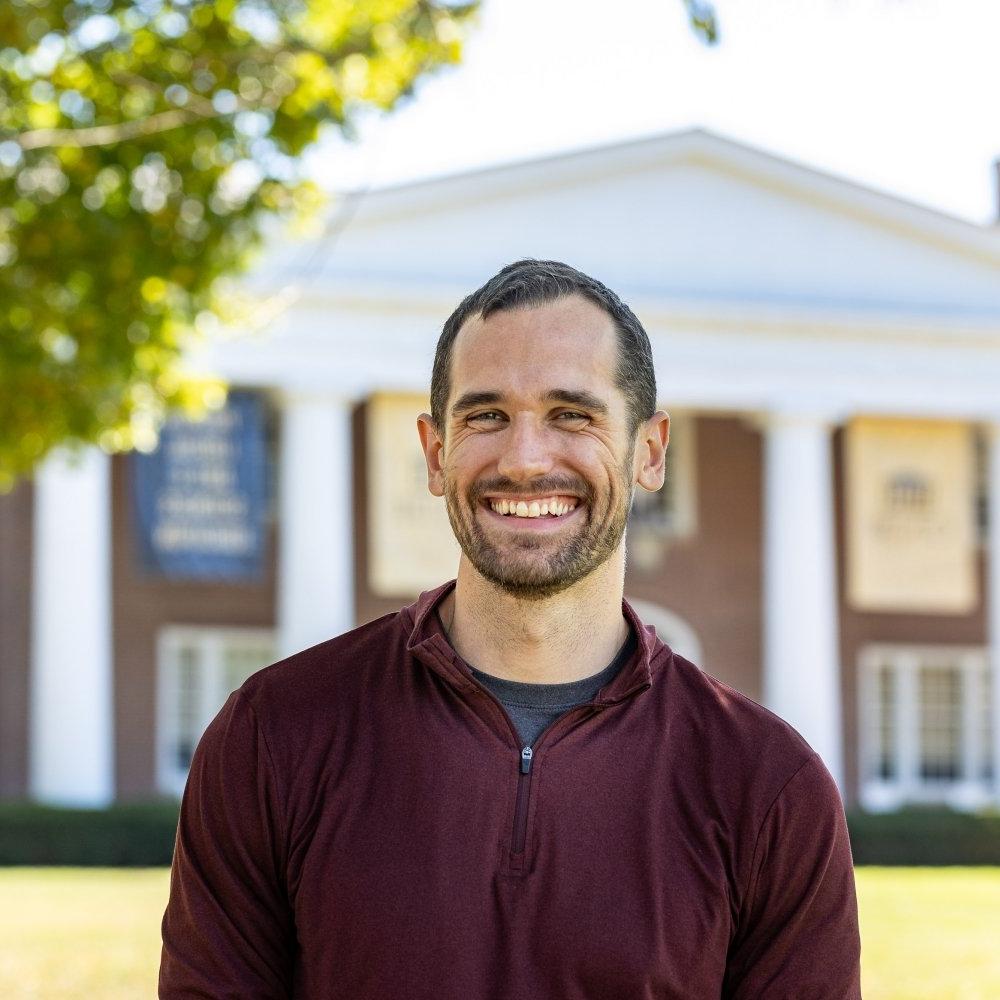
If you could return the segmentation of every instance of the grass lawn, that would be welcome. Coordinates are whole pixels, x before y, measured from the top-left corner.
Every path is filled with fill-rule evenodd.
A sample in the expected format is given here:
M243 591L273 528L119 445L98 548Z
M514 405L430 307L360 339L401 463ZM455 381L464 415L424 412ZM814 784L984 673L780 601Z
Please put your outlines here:
M862 940L863 992L864 1000L995 1000L1000 997L1000 868L924 868L914 869L863 867L856 870Z
M159 956L159 922L166 899L168 876L167 870L46 869L0 869L0 997L21 1000L149 1000L154 997ZM866 1000L995 1000L1000 997L1000 868L957 868L923 869L859 868L857 874L863 947L863 993Z
M167 869L0 868L0 996L8 1000L147 1000L155 999L160 939L159 924L167 898L169 874Z

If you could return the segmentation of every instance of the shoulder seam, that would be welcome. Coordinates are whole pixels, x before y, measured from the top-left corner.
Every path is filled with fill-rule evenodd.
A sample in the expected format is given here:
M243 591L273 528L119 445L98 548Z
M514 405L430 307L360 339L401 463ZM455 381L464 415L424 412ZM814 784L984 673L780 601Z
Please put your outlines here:
M789 730L795 733L803 742L807 746L809 745L803 736L788 721L766 706L756 701L737 689L718 678L714 678L714 675L711 675L716 682L725 686L727 690L733 693L742 701L753 707L762 711L767 715L783 724ZM811 753L816 754L810 746Z
M752 906L754 894L756 893L760 872L756 864L762 834L777 803L787 787L807 765L820 760L819 755L813 750L808 757L788 776L774 796L763 816L760 826L755 837L754 847L751 857L751 870L744 898L745 908L748 912Z
M256 730L264 748L272 778L280 803L280 814L277 818L280 828L279 833L281 840L281 856L287 860L288 845L287 814L287 794L281 783L268 739L257 712L250 697L240 687L235 694L244 701L251 715Z
M347 631L331 637L315 644L296 651L257 670L239 690L243 690L247 685L268 675L279 669L287 669L290 664L300 662L309 654L318 655L333 644L365 629L373 628L400 614L400 609L360 624Z

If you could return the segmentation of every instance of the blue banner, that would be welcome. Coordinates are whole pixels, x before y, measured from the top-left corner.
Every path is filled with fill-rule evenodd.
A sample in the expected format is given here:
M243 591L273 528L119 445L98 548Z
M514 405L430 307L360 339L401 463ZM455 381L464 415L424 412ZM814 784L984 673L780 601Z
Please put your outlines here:
M197 422L173 415L161 429L159 447L151 454L133 454L134 502L140 556L144 569L168 577L237 581L258 580L263 576L268 487L268 466L264 404L257 394L246 392L231 392L224 408Z

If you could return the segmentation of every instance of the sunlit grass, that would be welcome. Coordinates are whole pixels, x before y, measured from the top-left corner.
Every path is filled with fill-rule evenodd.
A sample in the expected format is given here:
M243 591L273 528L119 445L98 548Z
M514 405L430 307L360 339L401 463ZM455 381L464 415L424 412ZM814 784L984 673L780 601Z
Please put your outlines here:
M0 997L21 1000L144 1000L155 997L159 947L159 925L167 894L168 874L165 869L139 870L14 868L0 870ZM864 867L857 871L863 950L863 994L866 1000L996 1000L1000 995L1000 868L967 868L913 869Z
M1000 997L1000 868L888 868L866 867L856 869L862 938L863 995L866 1000L995 1000Z
M0 997L21 1000L150 1000L155 997L160 941L159 923L168 895L168 871L164 869L107 869L13 868L0 870Z

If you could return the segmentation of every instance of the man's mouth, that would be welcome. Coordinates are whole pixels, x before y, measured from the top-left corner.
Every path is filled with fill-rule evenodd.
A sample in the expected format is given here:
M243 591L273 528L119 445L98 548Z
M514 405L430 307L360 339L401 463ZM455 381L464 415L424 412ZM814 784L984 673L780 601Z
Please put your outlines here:
M514 497L506 498L488 497L485 501L494 512L504 516L529 519L542 517L557 518L564 516L574 510L580 501L575 497L553 495L548 497L530 498L520 498Z

